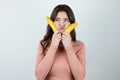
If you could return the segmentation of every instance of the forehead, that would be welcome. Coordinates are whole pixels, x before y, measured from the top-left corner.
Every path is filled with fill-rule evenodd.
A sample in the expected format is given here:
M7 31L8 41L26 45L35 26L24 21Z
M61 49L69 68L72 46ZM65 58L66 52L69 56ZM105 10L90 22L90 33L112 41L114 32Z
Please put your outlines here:
M58 12L58 13L56 17L59 18L68 18L67 13L65 11L62 11Z

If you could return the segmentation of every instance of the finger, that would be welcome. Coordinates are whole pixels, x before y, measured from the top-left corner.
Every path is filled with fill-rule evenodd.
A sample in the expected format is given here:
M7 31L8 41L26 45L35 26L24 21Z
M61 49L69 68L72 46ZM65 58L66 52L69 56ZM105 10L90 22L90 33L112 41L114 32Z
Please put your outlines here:
M57 29L55 33L55 34L59 34L60 33Z
M64 35L69 36L69 34L65 32L63 32Z
M61 36L61 33L56 34L59 36Z
M68 38L71 38L71 35L65 32L62 34L64 35Z
M61 34L67 36L69 35L65 32L64 32Z
M61 32L60 34L59 32L54 35L56 36L61 36Z
M61 37L62 40L64 41L66 38L65 37Z
M61 39L62 37L61 36L57 36L57 38Z
M61 33L57 33L59 34L56 34L56 36L62 37Z
M63 38L61 36L57 36L57 39L61 40Z
M62 35L62 39L66 39L67 37L68 36Z
M67 37L69 37L64 33L63 32L62 36Z

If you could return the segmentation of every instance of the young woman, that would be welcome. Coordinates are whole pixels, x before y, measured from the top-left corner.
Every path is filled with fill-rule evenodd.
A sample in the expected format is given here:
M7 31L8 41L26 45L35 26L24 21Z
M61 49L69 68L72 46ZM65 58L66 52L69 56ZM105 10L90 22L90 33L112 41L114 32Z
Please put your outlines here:
M49 25L47 27L47 31L44 37L40 42L39 46L38 51L36 62L35 72L37 80L84 80L86 71L85 64L85 47L83 42L79 41L76 40L76 35L75 30L74 28L70 34L69 34L65 32L65 29L71 24L75 22L75 18L72 10L68 5L62 4L61 5L57 5L54 9L52 13L50 18L54 21L54 23L56 26L57 28L57 32L56 30L55 34Z

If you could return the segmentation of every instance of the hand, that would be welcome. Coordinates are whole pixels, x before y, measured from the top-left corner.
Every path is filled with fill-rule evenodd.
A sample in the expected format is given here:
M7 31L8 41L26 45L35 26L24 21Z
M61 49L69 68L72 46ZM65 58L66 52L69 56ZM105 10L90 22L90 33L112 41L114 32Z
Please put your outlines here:
M57 47L58 47L60 40L62 39L61 32L57 31L53 34L52 39L52 43L50 44L52 44Z
M71 43L71 38L70 34L69 34L65 32L63 32L62 35L62 42L65 48L66 47L73 45Z

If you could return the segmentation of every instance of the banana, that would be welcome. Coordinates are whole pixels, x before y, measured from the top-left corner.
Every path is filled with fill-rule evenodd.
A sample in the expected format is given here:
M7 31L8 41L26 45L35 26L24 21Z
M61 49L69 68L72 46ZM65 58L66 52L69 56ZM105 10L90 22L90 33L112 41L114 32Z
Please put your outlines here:
M69 35L70 33L78 24L76 23L73 23L65 30Z
M52 29L54 33L57 29L57 28L52 20L48 17L46 17L46 19L51 28L52 28Z
M57 28L52 20L48 17L46 17L46 19L51 28L52 28L52 29L54 33L57 29ZM68 26L69 27L65 30L69 35L70 33L78 24L77 23L73 23Z

